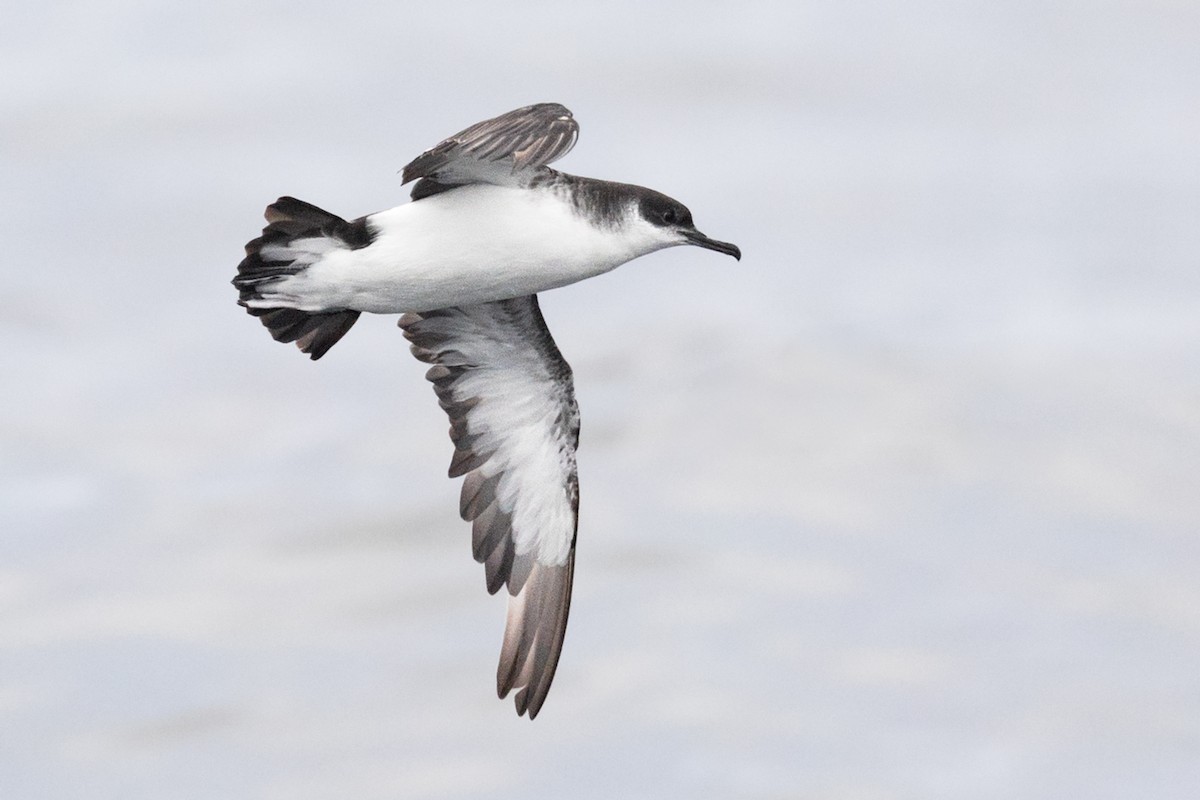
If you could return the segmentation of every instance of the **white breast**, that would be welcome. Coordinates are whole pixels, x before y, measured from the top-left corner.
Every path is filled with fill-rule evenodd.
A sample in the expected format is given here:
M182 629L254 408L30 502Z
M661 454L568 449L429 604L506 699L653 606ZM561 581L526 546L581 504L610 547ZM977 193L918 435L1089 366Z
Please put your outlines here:
M526 295L562 286L612 269L647 250L618 229L601 229L577 214L569 202L551 190L531 190L479 184L458 188L370 216L367 222L376 239L367 247L355 250L341 249L326 254L305 274L309 286L323 297L320 304L380 313L417 312Z

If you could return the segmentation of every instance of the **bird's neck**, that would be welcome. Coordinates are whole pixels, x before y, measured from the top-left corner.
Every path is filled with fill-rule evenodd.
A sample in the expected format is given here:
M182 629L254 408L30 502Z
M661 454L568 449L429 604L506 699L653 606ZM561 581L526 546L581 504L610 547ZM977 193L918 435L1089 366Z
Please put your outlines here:
M630 219L636 216L640 187L628 184L573 175L545 168L529 188L542 187L557 194L572 205L578 214L589 219L599 227L614 230L623 228Z

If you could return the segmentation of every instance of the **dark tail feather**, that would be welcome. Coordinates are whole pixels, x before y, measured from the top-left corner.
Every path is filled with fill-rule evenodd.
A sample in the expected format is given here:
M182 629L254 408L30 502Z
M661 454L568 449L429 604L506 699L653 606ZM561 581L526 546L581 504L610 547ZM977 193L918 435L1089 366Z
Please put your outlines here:
M232 283L239 291L239 301L251 315L259 317L276 341L293 342L314 360L325 354L352 326L359 317L359 311L347 310L323 312L308 312L285 307L267 308L249 308L246 301L261 299L260 290L283 278L300 273L314 262L302 257L288 258L286 246L296 239L319 237L335 239L342 246L352 249L368 246L372 238L363 218L350 222L310 204L291 197L281 197L267 208L264 215L268 223L261 236L247 243L245 256ZM268 260L262 257L261 250L267 244L279 244L284 248L273 248L274 256Z
M315 313L286 308L259 309L247 308L249 313L260 318L275 340L281 342L295 342L300 349L314 360L321 358L353 325L361 313L354 310L324 313Z

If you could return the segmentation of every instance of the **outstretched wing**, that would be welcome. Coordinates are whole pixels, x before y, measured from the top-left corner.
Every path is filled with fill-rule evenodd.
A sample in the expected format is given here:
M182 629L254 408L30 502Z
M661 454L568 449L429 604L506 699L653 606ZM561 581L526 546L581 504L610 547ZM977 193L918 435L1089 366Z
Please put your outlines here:
M416 158L403 169L403 183L422 178L411 194L414 200L460 185L471 183L521 184L533 171L562 157L573 147L578 137L579 129L570 111L558 103L542 103L521 108L471 126L445 140Z
M576 460L579 420L571 370L556 347L539 310L536 294L507 300L405 315L399 321L417 359L434 365L426 372L448 417L455 451L449 470L450 477L464 476L460 505L461 517L472 522L474 558L485 565L487 589L493 594L506 585L509 596L506 626L497 674L497 690L502 699L515 687L517 713L537 716L555 674L567 623L573 575L578 503Z

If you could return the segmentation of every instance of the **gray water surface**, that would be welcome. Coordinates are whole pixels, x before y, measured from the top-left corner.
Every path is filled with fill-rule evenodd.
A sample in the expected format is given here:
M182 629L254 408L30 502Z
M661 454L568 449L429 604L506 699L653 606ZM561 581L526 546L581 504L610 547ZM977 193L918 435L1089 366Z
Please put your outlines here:
M1193 798L1200 795L1200 292L1200 13L1194 3L1063 2L1043 3L436 4L56 3L8 8L0 35L0 375L0 796L7 798L855 798ZM481 118L539 100L568 104L583 126L566 171L651 185L688 203L702 231L743 247L740 264L691 247L660 253L543 298L544 313L575 373L583 421L578 579L563 660L543 714L531 724L493 697L504 602L487 596L457 509L445 419L391 318L366 318L319 364L276 342L237 306L229 280L267 202L288 193L352 218L402 201L397 168L445 136Z

